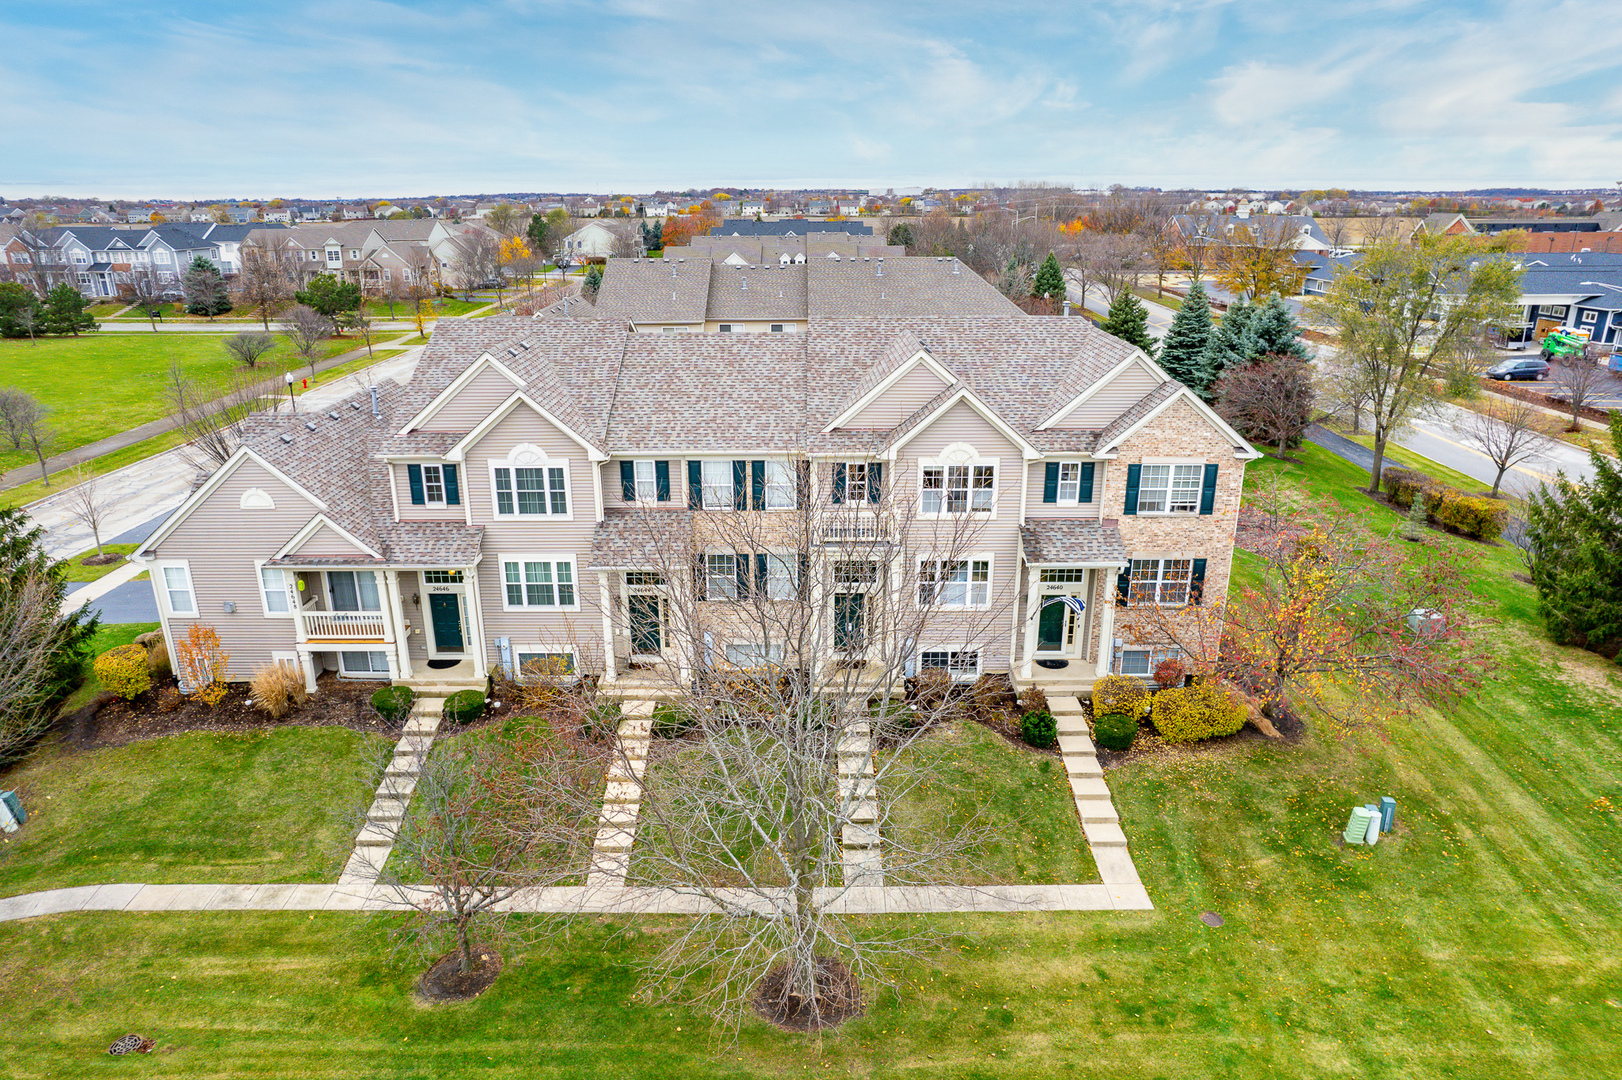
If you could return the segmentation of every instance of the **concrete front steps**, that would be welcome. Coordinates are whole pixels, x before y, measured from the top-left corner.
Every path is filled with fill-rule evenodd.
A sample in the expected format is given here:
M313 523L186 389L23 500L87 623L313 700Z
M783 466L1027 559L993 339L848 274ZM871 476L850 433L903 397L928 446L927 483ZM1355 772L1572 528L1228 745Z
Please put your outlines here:
M615 888L624 886L637 830L642 789L651 739L653 699L641 699L624 705L617 737L619 750L607 773L604 800L587 875L587 887Z
M1084 834L1103 881L1119 898L1148 900L1127 847L1127 841L1102 772L1080 700L1074 695L1049 695L1048 702L1057 726L1060 751Z
M390 854L426 757L431 750L442 716L444 696L419 693L375 796L364 825L356 837L354 849L339 878L339 885L375 885Z

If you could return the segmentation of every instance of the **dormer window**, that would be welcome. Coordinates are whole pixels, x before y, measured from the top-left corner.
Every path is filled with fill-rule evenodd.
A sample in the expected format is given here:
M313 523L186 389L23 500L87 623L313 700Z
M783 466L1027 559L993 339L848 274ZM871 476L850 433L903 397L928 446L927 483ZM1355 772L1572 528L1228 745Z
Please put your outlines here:
M545 516L566 518L570 516L568 493L568 463L566 459L550 459L537 447L525 443L515 448L507 458L490 461L495 515L502 517L536 517Z

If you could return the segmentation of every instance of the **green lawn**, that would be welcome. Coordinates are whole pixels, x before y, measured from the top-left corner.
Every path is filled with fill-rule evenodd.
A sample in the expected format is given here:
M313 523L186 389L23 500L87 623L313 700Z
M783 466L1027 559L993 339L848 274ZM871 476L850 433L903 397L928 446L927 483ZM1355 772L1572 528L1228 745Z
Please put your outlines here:
M903 936L926 925L949 936L946 945L900 967L897 991L872 990L867 1015L822 1038L785 1034L748 1021L735 1040L710 1038L707 1022L683 1007L634 1002L636 967L683 919L591 918L512 950L500 981L475 1003L428 1009L409 998L419 962L389 955L386 920L340 913L86 914L0 924L0 1004L18 1037L7 1041L7 1073L21 1078L79 1076L112 1068L104 1047L127 1030L150 1034L173 1052L123 1066L202 1076L759 1077L790 1075L983 1078L1550 1078L1597 1080L1622 1074L1622 683L1615 664L1546 642L1511 550L1432 534L1471 555L1472 588L1499 625L1489 633L1497 664L1486 687L1447 709L1388 716L1377 729L1283 747L1254 739L1130 760L1106 775L1155 911L875 918L880 931ZM1250 466L1252 487L1275 477L1329 496L1379 528L1398 517L1354 490L1364 474L1309 446L1300 465L1265 460ZM1398 831L1373 848L1344 846L1338 838L1350 807L1389 794L1399 800ZM1198 920L1206 910L1226 919L1219 929ZM209 810L235 792L214 788Z
M1175 310L1180 310L1183 300L1178 296L1169 292L1157 297L1155 289L1151 286L1146 287L1134 288L1130 290L1141 299Z
M145 633L159 629L159 623L133 623L129 624L109 624L100 626L91 641L89 656L92 658L84 664L82 670L83 682L59 708L59 715L67 715L88 702L102 691L93 669L93 659L112 648L133 643L135 638Z
M361 800L362 748L386 740L340 728L289 727L246 734L188 733L92 751L73 751L58 744L48 745L4 776L4 786L17 789L31 815L27 827L0 842L0 894L105 882L334 881L348 853L352 812Z
M102 565L86 566L81 563L81 559L97 554L96 549L93 547L66 560L67 565L65 580L72 582L93 582L125 565L125 561L114 561ZM130 554L138 548L138 544L109 544L102 544L102 550L107 553Z

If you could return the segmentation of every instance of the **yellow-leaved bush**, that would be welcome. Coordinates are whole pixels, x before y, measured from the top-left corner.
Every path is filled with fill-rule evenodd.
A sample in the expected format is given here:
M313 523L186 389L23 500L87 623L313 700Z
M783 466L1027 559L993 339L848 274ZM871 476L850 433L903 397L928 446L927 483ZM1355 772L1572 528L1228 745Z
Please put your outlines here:
M1242 727L1247 716L1247 708L1236 697L1215 684L1204 682L1193 686L1163 690L1153 696L1152 721L1162 738L1169 742L1180 743L1192 742L1234 734Z
M1110 713L1123 714L1139 718L1149 704L1150 692L1137 680L1129 676L1111 674L1097 680L1092 687L1092 703L1094 716Z
M152 679L148 664L147 650L139 644L129 644L111 649L96 658L93 668L96 677L102 688L128 700L132 699L151 688Z

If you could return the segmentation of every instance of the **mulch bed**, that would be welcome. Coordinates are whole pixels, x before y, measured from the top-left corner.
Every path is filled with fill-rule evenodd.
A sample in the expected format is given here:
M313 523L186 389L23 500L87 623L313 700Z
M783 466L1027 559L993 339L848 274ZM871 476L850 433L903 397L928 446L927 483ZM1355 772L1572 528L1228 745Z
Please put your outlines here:
M419 979L415 987L417 994L428 1002L469 1000L478 996L492 985L502 970L503 964L499 951L489 943L476 943L472 948L474 967L466 972L457 971L460 965L460 953L455 950L438 959Z
M317 693L279 720L273 720L252 702L247 684L232 683L224 699L214 707L180 693L173 677L158 681L152 688L129 702L107 694L62 721L67 739L75 748L84 749L122 745L136 741L193 731L244 732L276 727L305 726L340 726L367 733L390 734L399 731L399 725L384 722L370 703L379 682L342 680L330 672L317 680Z
M815 979L817 987L815 1001L790 992L788 988L789 964L779 965L762 978L751 997L751 1006L767 1021L782 1029L800 1032L832 1028L851 1018L862 1015L864 1008L859 985L850 969L843 961L829 957L819 957L816 963Z
M125 561L128 556L118 553L106 553L104 554L92 555L79 560L79 564L85 566L100 566Z

